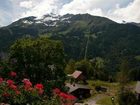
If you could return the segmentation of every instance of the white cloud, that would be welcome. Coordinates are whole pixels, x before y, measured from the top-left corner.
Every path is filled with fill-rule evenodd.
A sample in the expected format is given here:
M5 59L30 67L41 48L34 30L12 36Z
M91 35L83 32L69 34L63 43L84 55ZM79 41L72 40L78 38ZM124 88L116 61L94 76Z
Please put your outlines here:
M130 21L139 22L140 22L140 0L8 0L3 1L0 1L0 12L1 17L4 17L0 20L0 24L7 24L20 18L30 16L35 16L40 17L48 13L57 13L62 15L63 14L70 13L75 14L82 13L88 13L92 15L102 16L107 17L114 20L115 21L120 22L123 20L130 22ZM6 15L5 12L6 10L7 14L10 14L11 16ZM7 7L11 7L10 9ZM7 2L9 1L9 3ZM7 5L4 5L5 4Z
M59 7L61 4L59 1L61 0L41 0L43 1L39 0L35 0L33 3L36 5L32 7L31 6L30 10L24 12L24 14L23 12L21 16L23 17L28 16L36 16L40 17L44 15L45 14L53 12L54 13L58 13Z
M33 2L31 0L29 1L24 1L20 2L19 6L20 4L20 7L27 8L28 9L33 7Z
M107 0L109 1L101 0L74 0L68 4L64 5L63 6L61 10L60 9L60 14L63 14L61 15L68 13L78 14L79 13L83 14L84 13L88 13L92 15L102 16L107 17L114 20L114 21L121 22L123 21L121 20L124 20L128 22L134 21L135 22L140 22L140 0Z
M118 4L122 7L126 5L128 1L130 2L131 0L106 0L108 1L102 0L71 0L73 1L69 3L64 5L63 6L60 12L60 14L66 14L67 12L76 14L79 13L85 13L89 12L94 13L93 11L98 10L100 10L99 15L101 15L101 11L104 12L106 12L111 9L111 10L115 8L116 4ZM97 12L95 15L97 14L98 16Z
M136 22L140 22L140 0L134 0L134 2L132 2L126 7L122 8L118 8L110 13L109 15L108 13L108 17L112 18L110 19L118 20L119 21L124 20L128 22L133 22L131 21Z

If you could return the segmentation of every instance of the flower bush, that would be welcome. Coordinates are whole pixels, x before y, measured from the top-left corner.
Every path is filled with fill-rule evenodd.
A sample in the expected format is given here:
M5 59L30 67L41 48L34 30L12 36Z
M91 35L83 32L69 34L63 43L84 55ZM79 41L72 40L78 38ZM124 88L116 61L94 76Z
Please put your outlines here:
M3 103L13 105L46 105L73 105L76 99L77 98L72 95L65 93L58 88L55 88L51 90L52 94L50 97L48 94L45 90L47 87L47 83L45 87L44 85L40 83L34 84L28 79L24 78L22 81L18 81L16 80L17 74L16 72L12 71L9 72L10 79L6 78L6 77L4 78L0 77L0 103Z
M68 105L73 105L76 100L76 97L70 94L65 93L60 91L60 89L56 88L54 89L53 90L54 95L60 98L61 104Z

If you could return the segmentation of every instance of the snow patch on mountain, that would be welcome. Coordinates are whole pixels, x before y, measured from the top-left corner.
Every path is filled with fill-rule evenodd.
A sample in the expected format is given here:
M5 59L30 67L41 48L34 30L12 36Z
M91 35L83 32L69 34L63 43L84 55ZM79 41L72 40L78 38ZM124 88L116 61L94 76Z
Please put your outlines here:
M33 24L33 22L32 21L24 20L23 23L28 24Z

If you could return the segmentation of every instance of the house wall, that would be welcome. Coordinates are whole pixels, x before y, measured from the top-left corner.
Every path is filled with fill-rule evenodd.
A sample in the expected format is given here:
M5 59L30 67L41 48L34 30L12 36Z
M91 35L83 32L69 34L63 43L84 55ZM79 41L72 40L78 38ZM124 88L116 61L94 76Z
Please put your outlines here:
M90 89L77 89L77 90L71 93L71 94L75 96L79 99L82 99L87 98L91 96L90 91Z

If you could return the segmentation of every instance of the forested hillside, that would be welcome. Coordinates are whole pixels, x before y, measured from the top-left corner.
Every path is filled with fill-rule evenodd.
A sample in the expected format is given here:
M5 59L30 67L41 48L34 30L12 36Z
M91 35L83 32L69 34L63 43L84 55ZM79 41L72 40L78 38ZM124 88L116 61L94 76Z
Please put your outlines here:
M75 15L69 14L62 16L57 16L53 14L49 15L45 15L43 18L39 19L35 18L37 17L29 17L21 19L13 23L8 26L0 28L0 51L4 52L8 52L8 49L11 44L16 40L25 36L29 36L34 37L43 36L51 38L49 39L59 40L63 42L66 56L66 60L68 61L71 59L78 60L82 59L86 56L87 59L92 59L96 57L100 57L105 61L105 65L106 65L105 69L113 72L119 70L120 66L123 62L128 61L129 69L134 72L140 73L139 71L140 67L139 61L140 59L140 27L134 24L119 24L109 19L102 17L92 16L88 14L86 14L80 15L82 14Z

